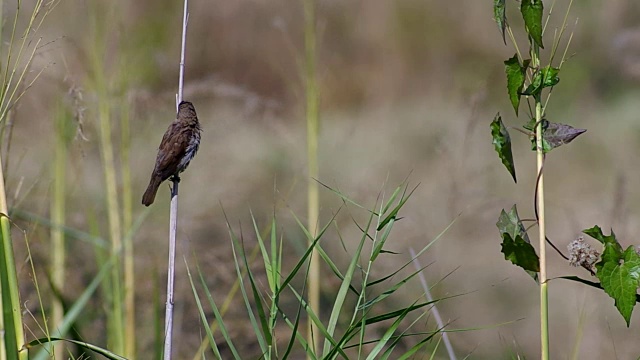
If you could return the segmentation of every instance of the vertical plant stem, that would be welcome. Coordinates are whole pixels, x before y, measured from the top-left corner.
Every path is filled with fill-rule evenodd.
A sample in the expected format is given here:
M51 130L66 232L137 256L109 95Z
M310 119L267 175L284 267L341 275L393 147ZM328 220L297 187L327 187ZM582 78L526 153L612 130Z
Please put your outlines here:
M111 286L108 295L110 301L110 309L107 313L108 330L107 337L110 348L116 353L124 354L124 341L122 283L120 253L122 249L122 233L119 203L119 196L117 185L111 124L112 118L111 110L112 106L112 98L110 94L110 85L108 80L107 71L104 60L106 56L105 51L109 33L106 27L107 20L114 16L110 8L105 16L105 9L100 3L94 3L91 12L91 22L92 34L90 38L92 70L91 86L95 89L98 100L97 116L100 133L100 149L104 178L110 245L110 255L114 260L109 281Z
M317 236L317 226L319 215L319 197L317 180L319 175L318 156L319 104L319 97L316 76L316 37L315 0L304 0L305 28L304 32L305 40L305 50L306 110L308 168L309 173L308 186L308 230L313 237ZM309 274L309 303L313 312L320 318L320 269L319 254L315 248L311 254ZM312 347L314 353L319 353L319 332L309 318L307 341ZM309 238L309 246L314 241Z
M0 286L2 300L3 320L4 325L3 330L4 351L7 359L11 359L28 360L28 353L25 351L18 352L25 344L19 296L19 292L16 269L11 236L10 222L8 216L8 207L6 199L4 176L2 169L2 164L0 164L0 233L1 237L0 256Z
M167 298L165 308L165 328L164 351L164 359L167 360L171 359L172 345L173 319L174 295L175 261L176 236L177 228L178 200L178 188L179 182L173 180L173 184L171 194L171 206L170 229L169 252L167 284Z
M540 286L540 319L541 359L545 360L549 360L549 344L548 321L548 289L546 267L546 238L545 215L544 188L544 180L543 171L544 161L543 142L542 105L540 95L534 96L535 104L536 128L536 153L537 165L536 204L538 212L539 245L540 261L540 272L539 276ZM539 48L534 44L531 51L533 68L540 68Z
M118 196L113 145L111 137L111 111L107 91L100 91L99 110L101 149L107 199L107 214L109 226L109 234L111 241L111 255L114 259L114 265L111 271L113 299L111 320L112 324L110 333L112 342L111 346L115 353L124 353L124 336L122 298L122 284L120 258L119 254L122 248L120 211L119 213Z
M165 330L164 353L164 359L167 360L171 359L172 345L173 319L174 293L175 261L176 236L177 228L178 204L178 195L179 181L172 177L172 183L170 217L169 254L168 264L167 295L165 314ZM184 0L184 4L182 34L179 83L178 92L176 99L176 112L179 104L183 99L183 91L185 64L186 42L188 19L188 0Z
M124 356L130 358L136 358L135 305L135 278L134 259L133 236L127 236L123 239L124 263L124 302L125 306L124 313L125 323L124 350ZM130 160L130 135L129 112L128 101L125 96L122 100L121 123L121 163L122 181L123 225L124 233L129 233L132 227L132 196Z
M64 294L65 268L66 257L65 252L65 240L64 233L62 229L65 223L65 195L67 148L66 123L66 114L60 108L55 120L56 131L56 135L55 155L53 167L54 180L53 187L53 200L51 203L51 216L52 222L56 225L51 227L51 245L52 249L51 254L51 280L53 285L58 293ZM60 299L53 299L52 303L51 322L57 328L62 322L64 315L62 303ZM64 347L62 342L55 346L54 355L55 359L64 359Z

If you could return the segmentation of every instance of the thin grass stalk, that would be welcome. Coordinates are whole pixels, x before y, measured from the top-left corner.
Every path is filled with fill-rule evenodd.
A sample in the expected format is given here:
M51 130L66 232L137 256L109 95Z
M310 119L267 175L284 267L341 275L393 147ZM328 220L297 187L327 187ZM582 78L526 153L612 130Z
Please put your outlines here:
M107 218L109 230L110 248L110 256L116 258L114 265L111 269L110 284L110 296L112 300L110 304L110 310L107 315L109 329L107 335L109 347L117 353L124 353L124 337L122 293L123 286L121 262L119 255L122 245L122 232L119 203L119 196L117 188L116 171L111 125L112 117L111 111L112 99L109 93L109 85L105 74L106 70L104 60L108 33L105 20L114 15L110 12L105 15L100 13L104 11L100 5L95 4L92 10L93 34L91 41L93 74L92 85L95 89L98 100L98 112L97 116L100 132L100 149L103 171L107 210Z
M51 241L50 268L52 284L60 294L64 293L65 269L66 258L65 245L65 235L62 227L65 226L66 202L65 194L67 153L66 116L59 103L58 113L55 120L56 136L55 152L53 166L53 199L50 210L52 223L59 225L51 228ZM64 316L63 305L61 299L53 298L51 306L51 322L56 327L60 325ZM64 359L65 346L61 343L54 348L54 357L57 359Z
M111 240L111 256L117 256L122 246L120 213L119 208L113 145L111 137L111 112L109 100L104 98L107 96L106 92L101 92L99 103L100 143L107 199L107 214L109 226L109 236ZM124 353L124 344L122 294L122 282L120 260L121 259L117 258L111 272L113 298L112 309L112 330L109 335L111 339L111 348L117 353Z
M124 317L125 319L124 356L130 358L136 358L136 354L135 307L135 280L134 257L133 237L126 237L123 241L124 273ZM121 160L123 216L123 227L127 232L131 230L133 224L132 211L132 193L130 159L130 139L129 104L126 98L122 100L121 123Z
M11 359L28 360L28 353L25 351L18 351L25 345L18 286L16 268L11 237L10 221L8 217L8 208L5 189L4 174L2 171L2 164L0 164L0 231L2 244L0 248L0 280L4 326L4 337L3 335L4 344L3 349L5 352L6 359Z
M315 0L304 0L304 8L305 28L304 32L305 42L305 70L307 141L308 169L309 173L308 184L308 206L307 210L308 228L311 235L309 246L317 234L317 224L319 217L319 194L318 183L314 180L319 178L318 153L319 109L319 98L316 75L316 31ZM320 318L320 259L317 251L314 247L311 257L308 282L309 286L309 304L313 312ZM320 342L318 329L312 321L308 321L308 327L307 342L311 345L314 352L318 353L320 349Z
M178 209L178 195L179 183L176 179L172 178L171 202L170 215L169 244L168 274L167 277L167 297L165 311L165 333L163 358L167 360L171 359L172 345L173 321L174 291L175 267L175 255ZM179 104L183 99L183 93L186 47L186 40L188 20L188 0L184 0L184 4L182 34L180 64L179 66L180 70L178 92L176 99L176 112Z

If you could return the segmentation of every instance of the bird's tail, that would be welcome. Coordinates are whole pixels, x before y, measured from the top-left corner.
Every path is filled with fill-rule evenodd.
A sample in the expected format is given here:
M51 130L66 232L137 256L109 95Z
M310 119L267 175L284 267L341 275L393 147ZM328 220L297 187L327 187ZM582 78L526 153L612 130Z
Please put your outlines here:
M151 178L150 182L147 189L144 194L142 200L142 204L146 206L149 206L154 202L156 194L160 185L162 182L161 178L157 176L153 175Z

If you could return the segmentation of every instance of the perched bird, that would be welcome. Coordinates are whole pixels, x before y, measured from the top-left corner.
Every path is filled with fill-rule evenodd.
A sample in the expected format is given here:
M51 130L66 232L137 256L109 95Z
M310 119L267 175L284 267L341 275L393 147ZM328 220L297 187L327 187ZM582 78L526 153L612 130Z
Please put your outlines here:
M160 144L155 165L148 187L143 196L142 201L143 205L148 206L153 203L160 184L171 177L174 177L179 182L179 174L185 170L195 155L199 147L201 136L201 128L193 104L187 101L183 101L179 104L176 120L171 123L164 135Z

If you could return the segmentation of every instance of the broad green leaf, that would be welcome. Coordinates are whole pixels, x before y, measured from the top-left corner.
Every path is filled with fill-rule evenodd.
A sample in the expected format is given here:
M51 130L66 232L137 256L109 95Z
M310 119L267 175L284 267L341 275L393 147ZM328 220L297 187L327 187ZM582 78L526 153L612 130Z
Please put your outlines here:
M541 72L537 70L533 77L532 81L528 86L522 93L522 95L525 95L539 97L541 92L543 88L543 77Z
M605 292L615 300L615 305L626 322L629 327L632 312L636 302L637 289L640 285L640 256L636 251L634 246L629 246L625 251L622 257L614 261L610 257L604 258L596 265L597 271L597 275Z
M517 116L518 112L521 95L525 80L527 67L529 63L529 59L525 61L524 65L521 64L516 53L514 56L504 62L506 75L507 75L507 87L510 100Z
M505 259L510 260L516 265L522 267L538 283L538 270L531 269L539 269L539 264L538 257L533 248L530 244L530 240L522 223L517 212L517 208L515 204L508 213L503 209L496 224L500 232L503 241L502 246L502 251L505 255Z
M615 235L612 229L611 231L611 235L604 235L600 227L596 225L597 226L591 227L593 228L583 230L582 232L590 236L599 241L603 244L605 245L609 243L618 243Z
M521 95L530 95L535 97L539 97L543 89L547 87L552 87L556 85L559 81L558 72L559 74L559 69L550 66L546 66L535 73L533 79L531 83Z
M502 35L503 41L506 46L505 30L507 23L505 8L505 0L494 0L494 19L498 25Z
M531 244L525 241L518 235L514 240L508 233L502 234L503 239L501 252L505 255L505 260L510 260L513 264L521 267L529 272L539 272L539 258L537 255L535 250Z
M513 238L519 236L528 243L530 243L530 240L520 219L517 210L517 206L513 205L511 209L508 213L503 209L496 224L501 234L505 233L509 234Z
M542 38L542 27L543 5L542 0L522 0L521 5L521 11L525 24L526 31L533 40L540 48L544 48Z
M544 87L552 87L558 84L560 80L558 76L559 72L559 68L557 68L553 67L549 65L541 69L542 81L543 88Z
M583 234L584 233L594 238L599 241L604 245L604 249L601 257L601 261L597 264L595 268L600 269L597 267L606 262L617 262L621 259L623 255L623 251L622 247L618 242L612 229L611 231L611 235L604 235L600 227L597 225L589 229L583 230Z
M511 142L509 134L501 119L500 112L495 117L490 126L491 128L493 142L495 149L504 165L512 176L515 182L517 183L515 168L511 147Z

